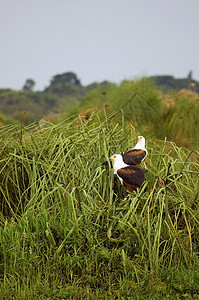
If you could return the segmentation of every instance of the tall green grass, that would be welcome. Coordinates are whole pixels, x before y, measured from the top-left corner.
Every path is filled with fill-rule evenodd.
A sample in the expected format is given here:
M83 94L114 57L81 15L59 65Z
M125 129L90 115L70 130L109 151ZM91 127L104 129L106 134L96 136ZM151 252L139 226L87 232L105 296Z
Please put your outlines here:
M198 286L199 272L198 248L199 228L199 214L198 193L199 189L198 154L179 148L173 143L165 141L157 143L146 137L149 155L142 167L147 169L145 188L132 194L126 198L127 194L113 174L111 167L105 168L102 164L112 153L120 153L129 149L135 144L137 134L143 134L124 121L124 116L119 110L107 116L105 111L94 115L86 122L77 124L69 119L56 124L46 123L43 128L37 128L35 123L28 127L7 127L1 130L1 138L0 175L1 179L0 194L1 203L0 254L0 293L2 299L125 299L140 299L145 297L157 299L168 297L175 299L181 295L196 296L199 292ZM115 124L116 114L119 122Z
M82 103L72 111L89 117L89 113L93 110L98 111L105 107L108 113L112 113L117 110L122 110L125 121L131 122L135 128L139 128L143 135L152 136L157 139L163 139L166 137L170 140L175 142L179 147L183 146L191 150L198 149L199 144L198 142L199 124L198 120L199 110L199 96L195 93L184 89L179 93L173 91L172 93L164 94L158 89L150 79L146 78L143 78L131 81L124 81L119 85L108 84L97 88L85 94ZM114 118L117 123L121 121L116 114ZM71 111L67 111L67 115L71 115Z
M198 119L199 111L199 97L196 97L197 94L189 94L186 93L182 94L178 94L173 97L173 104L170 108L166 116L165 122L163 126L163 131L166 130L168 138L176 141L179 146L184 146L190 149L198 149L199 143L198 144L199 138L199 123Z
M93 108L97 110L102 109L104 105L109 112L113 112L122 109L124 117L126 121L133 121L139 124L145 132L148 130L147 128L151 127L151 131L157 124L157 120L159 121L160 114L162 114L162 101L160 95L160 93L150 80L146 78L143 78L138 80L132 81L124 81L119 85L112 85L98 88L84 95L84 99L79 107L79 112L82 112L89 108ZM115 117L117 120L117 115ZM120 121L119 119L116 121Z

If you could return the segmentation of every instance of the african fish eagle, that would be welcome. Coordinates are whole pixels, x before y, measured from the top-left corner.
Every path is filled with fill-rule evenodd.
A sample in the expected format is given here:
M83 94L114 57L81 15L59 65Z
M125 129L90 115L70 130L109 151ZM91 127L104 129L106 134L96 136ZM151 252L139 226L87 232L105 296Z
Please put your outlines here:
M124 163L125 163L128 165L137 165L141 163L146 157L148 153L148 152L145 148L145 138L142 136L138 136L137 141L138 139L138 141L134 148L130 150L122 155Z
M112 161L113 161L113 165L114 173L115 174L117 175L120 181L128 191L132 192L136 190L137 188L141 188L143 183L145 179L145 171L141 169L134 165L126 165L128 164L124 163L123 158L120 154L115 154L110 157L111 162Z

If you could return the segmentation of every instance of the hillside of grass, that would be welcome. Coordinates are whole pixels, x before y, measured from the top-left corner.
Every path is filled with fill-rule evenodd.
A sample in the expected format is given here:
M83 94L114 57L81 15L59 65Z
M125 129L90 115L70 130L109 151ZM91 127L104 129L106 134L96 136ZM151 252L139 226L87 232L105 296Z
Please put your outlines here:
M145 188L128 195L115 177L110 166L106 168L102 164L112 153L120 153L129 149L135 144L137 135L142 134L145 127L153 116L159 119L154 112L157 104L162 105L155 90L149 91L143 89L142 97L131 88L130 93L128 84L95 94L96 104L98 97L105 98L103 104L114 99L114 111L108 112L109 107L92 113L86 121L72 117L61 121L45 122L41 127L36 123L26 126L22 123L18 125L8 125L0 129L0 175L1 179L0 192L0 299L7 299L198 299L199 291L199 178L198 150L193 152L180 147L166 139L157 140L149 133L146 139L149 154L142 166L147 172ZM130 108L116 108L124 97L134 111L136 119L131 122ZM139 112L141 108L133 104L132 97L137 97L137 103L143 102L147 120ZM90 106L90 94L83 104Z
M199 123L198 119L199 111L199 95L190 89L183 89L178 92L172 91L174 92L164 93L158 89L154 82L147 78L143 78L133 81L124 81L119 85L115 85L101 86L85 94L82 101L78 106L70 108L65 115L68 116L74 115L75 116L80 115L81 122L86 122L92 113L104 109L105 109L108 115L116 110L121 110L123 113L124 119L126 123L130 122L134 127L138 128L142 135L153 138L155 140L164 140L165 136L169 140L176 143L180 147L185 147L191 150L198 149L199 145ZM118 122L116 114L113 118Z
M25 122L27 125L46 116L46 117L50 114L57 114L71 106L75 105L80 101L76 94L77 90L80 92L79 89L68 84L67 89L71 91L63 95L58 95L52 92L52 90L48 90L43 92L21 91L7 90L0 90L0 111L6 116L11 118L16 121L20 122L25 111L26 115Z
M36 120L38 121L43 118L50 120L55 115L59 116L64 113L68 115L74 112L84 113L83 107L87 107L90 115L91 110L95 110L102 107L103 103L108 103L112 102L111 111L113 111L115 105L117 108L126 107L126 112L125 117L131 119L134 110L139 118L143 111L140 105L144 105L144 114L142 118L147 119L152 113L163 114L159 110L161 106L162 96L160 93L165 94L177 94L181 91L186 90L197 95L199 92L199 83L189 76L183 79L178 79L171 76L154 76L147 78L139 79L135 79L131 81L125 81L117 84L105 81L99 83L94 82L84 87L75 73L71 72L66 73L55 75L51 80L48 86L42 91L34 91L34 86L35 82L31 79L28 79L22 90L18 91L7 89L0 89L0 112L4 117L0 119L0 125L4 124L20 122L24 113L27 113L24 121L26 125L30 124ZM149 108L149 114L146 112ZM155 100L151 99L155 96ZM108 98L111 94L111 99ZM129 110L127 114L127 107Z
M55 82L43 92L3 90L0 94L0 104L4 111L0 116L0 180L0 299L199 299L199 263L199 141L199 96L193 87L163 92L150 78L142 78L131 81L124 81L117 85L111 82L95 83L85 88L78 84ZM104 167L103 162L108 160L111 154L125 152L134 146L138 135L145 136L149 155L141 165L146 171L146 181L143 189L129 195L114 175L111 166ZM6 111L9 100L12 113ZM34 105L30 104L29 97Z
M108 86L110 83L106 81L100 83L94 82L84 87L75 73L71 72L67 72L62 74L58 74L52 77L48 86L42 91L34 91L35 81L32 79L27 79L25 84L22 90L17 91L10 89L0 89L0 126L11 123L13 124L22 120L27 125L44 118L51 120L54 115L58 116L72 107L77 107L81 103L83 95L91 90L104 85Z

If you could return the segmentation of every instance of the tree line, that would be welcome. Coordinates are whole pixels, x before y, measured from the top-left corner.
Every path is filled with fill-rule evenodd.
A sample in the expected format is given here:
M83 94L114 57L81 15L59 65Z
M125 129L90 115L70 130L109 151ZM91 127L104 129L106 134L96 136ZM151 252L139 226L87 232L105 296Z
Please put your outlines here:
M71 108L79 106L85 98L89 98L85 95L91 91L100 88L104 94L108 88L108 87L116 85L113 83L105 81L100 83L94 82L92 84L85 86L82 85L80 80L74 72L66 72L61 74L57 74L51 78L49 85L42 91L34 91L36 84L35 80L31 78L26 79L21 91L17 91L10 89L0 89L0 125L8 123L17 122L21 120L22 115L26 112L26 117L25 122L28 124L51 113L57 114L71 110ZM199 92L199 82L192 79L192 71L190 71L186 79L177 79L172 76L154 76L149 78L154 82L156 86L164 92L173 91L171 90L178 91L182 89L190 89L195 92ZM93 106L95 106L96 99L93 99Z

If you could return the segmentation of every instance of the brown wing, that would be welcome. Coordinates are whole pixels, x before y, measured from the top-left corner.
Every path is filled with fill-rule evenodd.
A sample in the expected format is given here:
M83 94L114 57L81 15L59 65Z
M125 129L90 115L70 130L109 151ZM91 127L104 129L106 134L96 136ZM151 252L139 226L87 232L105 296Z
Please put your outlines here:
M137 149L133 149L127 152L122 155L124 163L125 163L129 165L136 165L140 164L142 160L143 160L146 155L146 151L145 150Z
M122 168L118 170L117 171L118 176L122 178L123 179L123 183L125 186L125 183L128 184L135 186L141 187L145 179L145 171L137 167L132 165L133 166L127 166L129 167Z

